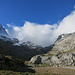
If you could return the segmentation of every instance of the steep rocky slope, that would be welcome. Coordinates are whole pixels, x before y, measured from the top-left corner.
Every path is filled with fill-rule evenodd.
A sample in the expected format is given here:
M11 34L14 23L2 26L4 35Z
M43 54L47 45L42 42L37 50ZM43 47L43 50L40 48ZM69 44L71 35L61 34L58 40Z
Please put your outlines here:
M35 71L27 67L29 66L25 65L23 61L15 58L11 56L7 56L0 54L0 70L10 70L14 71L18 72L16 71L21 72L35 72Z
M5 32L5 28L3 28L3 27L0 23L0 33L8 35L6 31Z
M57 50L62 52L67 51L74 49L75 49L75 33L71 33L69 34L64 34L60 35L54 45L53 50Z
M50 51L46 54L41 55L37 55L32 58L31 57L30 63L41 64L49 64L50 66L54 66L58 67L63 66L75 66L75 33L72 33L68 34L64 34L60 35L54 44L50 47Z

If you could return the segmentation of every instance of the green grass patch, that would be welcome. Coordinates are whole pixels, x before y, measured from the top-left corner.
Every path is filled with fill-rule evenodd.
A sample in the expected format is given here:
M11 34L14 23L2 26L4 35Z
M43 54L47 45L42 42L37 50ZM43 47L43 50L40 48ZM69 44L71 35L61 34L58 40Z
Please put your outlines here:
M41 73L37 73L39 72L34 73L24 72L18 72L10 71L0 70L0 75L60 75L60 74L48 73L43 73L45 74Z

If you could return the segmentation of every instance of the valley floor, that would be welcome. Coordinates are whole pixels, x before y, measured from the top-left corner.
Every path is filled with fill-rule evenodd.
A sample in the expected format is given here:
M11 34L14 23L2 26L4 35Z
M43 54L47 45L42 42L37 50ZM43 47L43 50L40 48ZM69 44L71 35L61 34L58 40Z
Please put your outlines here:
M35 69L35 71L43 75L47 73L49 73L46 75L50 75L48 74L53 75L75 75L75 67L37 67L32 69Z

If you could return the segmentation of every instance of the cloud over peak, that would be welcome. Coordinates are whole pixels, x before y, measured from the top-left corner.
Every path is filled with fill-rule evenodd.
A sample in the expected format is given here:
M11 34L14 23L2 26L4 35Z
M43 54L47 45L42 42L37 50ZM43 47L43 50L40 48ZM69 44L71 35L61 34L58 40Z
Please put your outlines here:
M24 25L21 27L15 26L10 25L12 24L7 24L9 28L7 29L9 30L7 30L10 36L17 38L22 42L25 41L30 41L37 45L46 46L52 45L60 34L66 33L70 33L75 32L75 11L72 12L72 13L67 16L60 22L58 23L60 24L55 24L51 25L47 24L43 24L43 25L35 23L32 23L28 21L25 21Z

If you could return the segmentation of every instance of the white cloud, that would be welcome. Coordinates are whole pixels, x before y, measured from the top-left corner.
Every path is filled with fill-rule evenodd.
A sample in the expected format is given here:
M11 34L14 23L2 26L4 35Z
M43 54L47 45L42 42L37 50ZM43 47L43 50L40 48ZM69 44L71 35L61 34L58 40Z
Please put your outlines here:
M70 33L75 32L75 11L73 11L70 15L66 16L59 24L58 28L57 29L58 33L62 34L63 33Z
M7 24L8 27L10 27L10 24Z
M58 36L59 35L64 33L68 33L75 32L75 11L73 11L70 15L66 16L59 24L55 24L51 25L47 24L41 25L42 24L33 23L26 21L24 25L21 27L9 25L10 26L8 30L8 32L10 36L18 38L19 40L23 42L24 41L30 41L34 43L35 44L43 46L48 46L54 43Z

